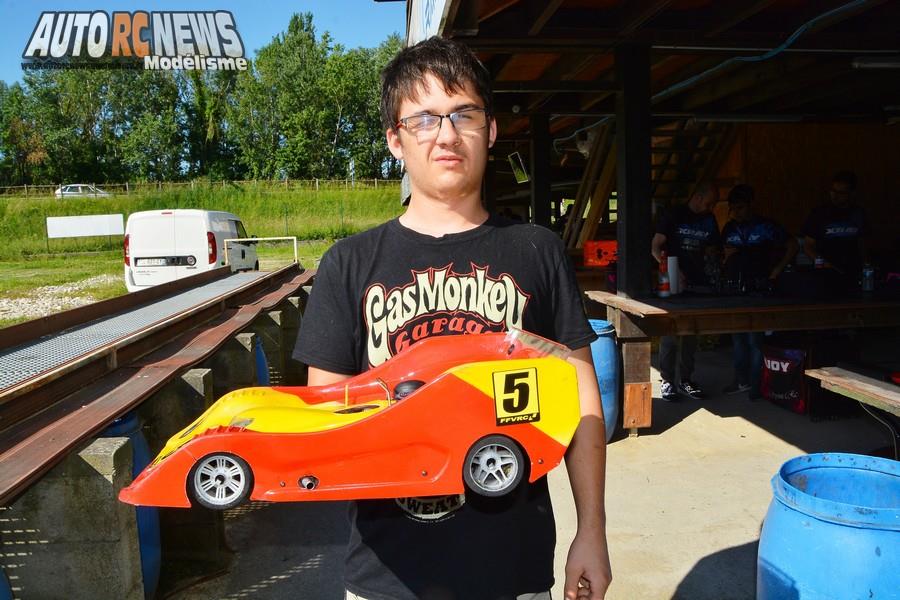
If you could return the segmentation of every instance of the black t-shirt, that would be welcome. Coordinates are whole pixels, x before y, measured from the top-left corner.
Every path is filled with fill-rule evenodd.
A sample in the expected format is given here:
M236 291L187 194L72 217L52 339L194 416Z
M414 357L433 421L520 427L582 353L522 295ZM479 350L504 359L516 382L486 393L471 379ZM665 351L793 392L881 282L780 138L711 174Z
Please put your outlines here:
M724 227L721 235L723 243L726 247L734 247L737 251L727 261L725 266L726 278L735 281L739 278L743 280L744 284L752 286L759 279L767 279L769 274L784 253L784 246L788 236L782 227L770 219L755 216L745 222L729 221Z
M335 244L323 257L303 319L294 358L318 368L344 374L355 374L376 366L411 344L428 336L505 330L512 325L578 349L591 343L596 338L586 318L573 270L559 238L544 228L492 216L483 225L465 232L434 238L408 229L395 220ZM521 594L548 590L553 586L554 519L545 477L530 485L526 482L506 497L489 499L474 495L351 502L351 536L345 569L345 584L349 590L371 600L408 600L434 598L465 600L510 600Z
M864 211L861 207L856 205L836 206L832 204L825 204L813 210L809 216L803 228L803 234L815 240L817 253L827 261L843 271L848 276L857 277L862 266L862 259L859 240L868 234L868 226Z
M718 266L714 258L707 259L707 248L721 246L718 225L714 216L710 213L695 213L686 205L677 205L662 215L657 224L656 232L667 236L666 249L669 256L677 256L679 260L679 268L684 274L689 284L702 286L714 284L708 270L707 266Z

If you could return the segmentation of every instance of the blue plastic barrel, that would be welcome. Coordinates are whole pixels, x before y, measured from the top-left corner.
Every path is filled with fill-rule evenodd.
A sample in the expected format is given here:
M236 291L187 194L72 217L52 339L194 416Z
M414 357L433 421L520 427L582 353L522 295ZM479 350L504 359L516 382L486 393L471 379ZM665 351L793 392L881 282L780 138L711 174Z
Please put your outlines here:
M257 384L260 386L266 386L270 385L270 378L267 359L264 350L262 339L257 335L254 350L255 365L257 374Z
M590 323L594 331L600 337L591 344L592 357L601 395L603 413L606 425L606 441L609 442L617 426L619 419L619 360L615 337L615 329L608 321L591 319Z
M760 537L757 571L757 600L900 599L900 462L880 458L850 454L830 453L800 456L786 462L772 480L774 497L769 507Z
M137 527L139 538L145 598L150 598L154 597L160 574L161 550L158 508L152 507L136 507ZM100 437L126 437L130 439L133 450L133 477L137 476L149 463L151 459L148 444L141 430L140 422L135 412L130 412L114 421L103 433Z
M0 566L0 600L13 600L12 590L8 579L4 570Z

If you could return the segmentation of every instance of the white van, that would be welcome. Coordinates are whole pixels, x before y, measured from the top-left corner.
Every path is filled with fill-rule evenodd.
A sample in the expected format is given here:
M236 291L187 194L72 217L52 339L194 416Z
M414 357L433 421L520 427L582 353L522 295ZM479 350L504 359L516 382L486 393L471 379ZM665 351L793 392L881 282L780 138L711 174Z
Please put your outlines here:
M130 215L125 228L124 249L124 267L126 287L131 292L204 272L225 264L224 243L225 239L248 238L244 226L236 215L227 212L186 209L175 209L138 212ZM228 262L233 271L259 269L255 242L241 243L230 242L228 246Z

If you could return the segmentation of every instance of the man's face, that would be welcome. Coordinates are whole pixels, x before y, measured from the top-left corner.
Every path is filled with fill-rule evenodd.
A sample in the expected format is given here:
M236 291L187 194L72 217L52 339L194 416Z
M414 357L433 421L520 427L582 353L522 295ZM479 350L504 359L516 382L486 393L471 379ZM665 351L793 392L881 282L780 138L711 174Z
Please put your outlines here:
M689 204L691 210L698 214L702 214L711 212L719 200L717 190L713 189L703 194L696 193L693 195Z
M483 128L472 130L462 130L453 125L449 118L442 118L437 131L414 133L401 125L396 132L390 128L386 133L389 148L394 157L403 160L410 177L411 188L415 199L417 193L437 199L452 199L480 192L489 149L496 139L496 121L490 117ZM423 114L444 115L472 108L484 108L484 103L470 82L455 93L449 94L433 75L428 74L416 100L406 99L400 104L399 119Z
M752 214L749 203L745 202L729 203L729 209L731 217L737 222L745 222L749 221Z
M833 204L837 206L840 206L848 203L852 196L852 191L849 185L843 182L832 182L831 188L829 191L829 195Z

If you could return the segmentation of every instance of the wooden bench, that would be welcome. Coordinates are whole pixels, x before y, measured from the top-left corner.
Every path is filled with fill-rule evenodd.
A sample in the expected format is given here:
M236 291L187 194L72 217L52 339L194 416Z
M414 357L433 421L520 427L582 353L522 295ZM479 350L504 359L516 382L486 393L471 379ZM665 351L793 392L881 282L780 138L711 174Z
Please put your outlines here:
M880 381L871 377L845 369L836 366L805 370L807 376L820 380L822 387L858 401L865 409L867 405L900 417L900 387L891 383ZM888 419L882 418L876 413L866 410L877 420L891 431L895 460L900 460L900 453L898 453L898 442L900 435L895 424Z

